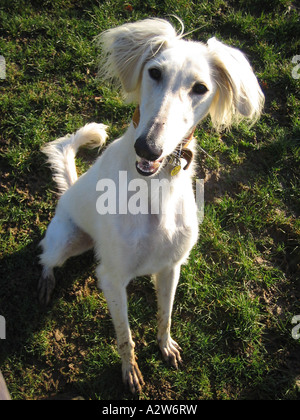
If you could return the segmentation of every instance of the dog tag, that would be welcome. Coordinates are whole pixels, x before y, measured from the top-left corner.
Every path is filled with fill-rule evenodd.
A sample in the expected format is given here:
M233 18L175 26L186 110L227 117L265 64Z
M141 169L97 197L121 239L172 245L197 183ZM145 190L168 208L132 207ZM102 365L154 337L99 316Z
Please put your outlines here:
M178 174L181 169L181 165L178 165L174 167L171 172L171 176L176 176L174 175Z

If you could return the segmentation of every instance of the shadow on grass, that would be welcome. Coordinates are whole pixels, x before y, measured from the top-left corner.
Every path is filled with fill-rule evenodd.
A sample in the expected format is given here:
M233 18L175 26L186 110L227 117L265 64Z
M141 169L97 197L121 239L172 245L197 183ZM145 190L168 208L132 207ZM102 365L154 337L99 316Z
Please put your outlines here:
M6 340L1 340L0 355L0 363L9 388L12 392L12 398L65 399L77 398L111 400L135 398L122 383L121 362L112 347L116 347L114 328L107 308L102 308L95 280L90 278L91 267L95 266L93 252L88 252L79 257L72 258L61 268L56 270L56 288L48 308L41 307L38 302L37 285L41 270L38 259L39 249L38 245L39 241L35 241L21 250L1 259L0 272L1 280L0 303L0 312L6 321ZM40 381L42 377L42 383L35 385L38 395L32 395L28 386L31 380ZM42 341L46 336L48 348L43 349ZM87 289L88 297L92 296L91 303L83 296ZM33 377L27 380L26 375Z
M57 283L51 302L47 308L41 307L38 302L37 285L40 276L41 268L38 261L39 248L37 240L23 249L0 260L0 276L1 280L0 303L0 314L6 319L6 340L1 340L0 355L0 369L3 365L3 372L5 376L5 366L9 368L7 373L10 378L6 378L9 389L14 389L12 396L28 392L25 385L22 391L18 392L18 388L25 384L27 371L33 370L35 377L44 372L44 383L41 387L41 394L52 396L56 393L68 392L78 395L77 386L73 383L68 383L66 372L76 366L76 357L81 360L84 354L89 351L88 344L78 335L74 339L72 330L76 321L82 323L81 329L87 328L86 334L90 334L93 326L91 321L80 320L80 313L74 315L76 320L69 319L60 307L60 298L64 299L68 308L76 298L76 288L84 288L84 284L88 271L93 263L93 253L89 252L75 259L70 259L62 269L58 269L56 273ZM99 376L95 380L95 386L102 383L99 390L103 389L105 394L106 385L112 380L114 369L104 368L99 368ZM107 313L101 313L103 335L108 336L111 332L113 340L114 334L110 318ZM43 334L48 334L51 348L43 353ZM118 367L115 380L117 382L121 382L121 373L120 364L116 363ZM55 337L56 331L62 331L66 340L59 341L61 337ZM74 349L74 355L68 353L68 344ZM79 284L75 287L76 279L80 279ZM37 341L41 333L41 343ZM94 388L92 384L86 390ZM52 323L54 326L52 333L51 329ZM83 394L87 397L88 391ZM99 324L94 326L99 329ZM44 391L48 387L50 391ZM14 366L15 362L19 366Z

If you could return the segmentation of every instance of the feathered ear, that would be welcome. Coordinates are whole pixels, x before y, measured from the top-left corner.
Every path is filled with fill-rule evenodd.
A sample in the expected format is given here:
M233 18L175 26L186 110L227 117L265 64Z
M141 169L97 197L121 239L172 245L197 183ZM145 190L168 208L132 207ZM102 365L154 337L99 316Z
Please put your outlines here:
M237 122L243 118L247 118L251 122L255 122L260 115L264 104L264 97L257 80L249 63L244 54L235 48L229 47L212 37L208 42L208 49L211 55L213 67L213 76L218 86L218 90L211 107L210 112L213 125L217 130L229 127L233 122Z
M138 96L138 90L140 83L141 72L145 63L154 56L155 56L160 49L173 40L177 38L175 30L167 21L160 19L147 19L134 23L125 24L119 27L105 31L98 38L98 43L102 48L102 56L99 69L99 75L102 79L111 81L116 80L120 83L126 95L130 94L131 99L136 100Z

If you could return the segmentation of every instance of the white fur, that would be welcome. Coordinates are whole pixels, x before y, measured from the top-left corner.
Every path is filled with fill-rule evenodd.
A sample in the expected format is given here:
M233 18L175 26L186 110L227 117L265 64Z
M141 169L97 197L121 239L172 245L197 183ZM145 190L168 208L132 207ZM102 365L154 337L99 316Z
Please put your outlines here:
M200 121L210 114L214 126L218 129L230 126L233 121L243 117L253 122L259 115L263 105L263 95L248 62L242 53L214 39L209 40L207 45L197 42L185 41L168 22L157 19L148 19L141 22L127 24L102 34L99 41L103 49L102 76L107 79L118 78L126 95L136 100L140 108L140 122L136 128L131 124L123 136L109 145L93 166L75 182L77 178L74 163L74 157L78 147L88 143L96 137L96 145L103 144L106 137L103 125L88 124L74 136L57 140L44 149L53 168L62 195L59 201L55 215L41 244L43 249L41 260L44 270L39 286L41 299L47 302L54 287L53 267L62 265L66 259L93 247L100 263L96 271L100 286L107 300L116 331L119 352L122 360L123 380L128 383L132 391L139 391L144 382L136 362L133 342L128 322L127 309L126 287L133 277L152 274L156 287L158 306L158 340L163 356L176 367L181 360L179 346L170 336L171 316L174 296L180 273L180 266L187 258L198 237L197 211L192 187L193 165L171 178L169 165L161 166L157 172L148 178L137 173L135 145L138 138L147 138L148 143L160 149L162 158L167 158ZM99 194L96 188L100 179L110 179L118 186L127 188L132 180L139 179L147 183L148 188L143 191L149 202L158 199L149 193L152 179L167 179L171 187L162 199L163 211L158 214L99 214L95 208ZM193 93L194 83L204 84L209 91L201 95ZM158 82L149 76L149 69L155 68L161 71L161 78ZM126 172L126 185L119 186L119 171ZM188 148L194 149L194 139ZM128 201L133 196L129 192Z
M83 145L90 148L102 147L105 143L107 136L106 130L108 127L102 124L91 123L78 130L75 135L73 134L58 139L44 146L42 150L48 157L48 161L54 173L53 177L57 184L60 193L62 194L72 186L77 179L77 174L75 164L75 157L78 150Z

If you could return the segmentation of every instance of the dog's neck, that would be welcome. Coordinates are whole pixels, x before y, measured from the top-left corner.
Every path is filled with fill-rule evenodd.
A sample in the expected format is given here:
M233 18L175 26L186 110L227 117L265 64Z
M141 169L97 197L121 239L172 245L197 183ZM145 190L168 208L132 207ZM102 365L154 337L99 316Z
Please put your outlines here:
M181 157L187 162L183 169L184 170L188 169L192 161L194 156L192 150L188 149L188 145L190 144L194 137L195 126L193 128L189 136L183 139L179 146L178 152L176 152L177 158L171 155L170 156L168 165L171 165L171 172L170 172L172 176L176 175L181 169L181 165L177 163ZM135 110L132 119L133 125L135 129L138 127L140 120L140 109L138 104Z

